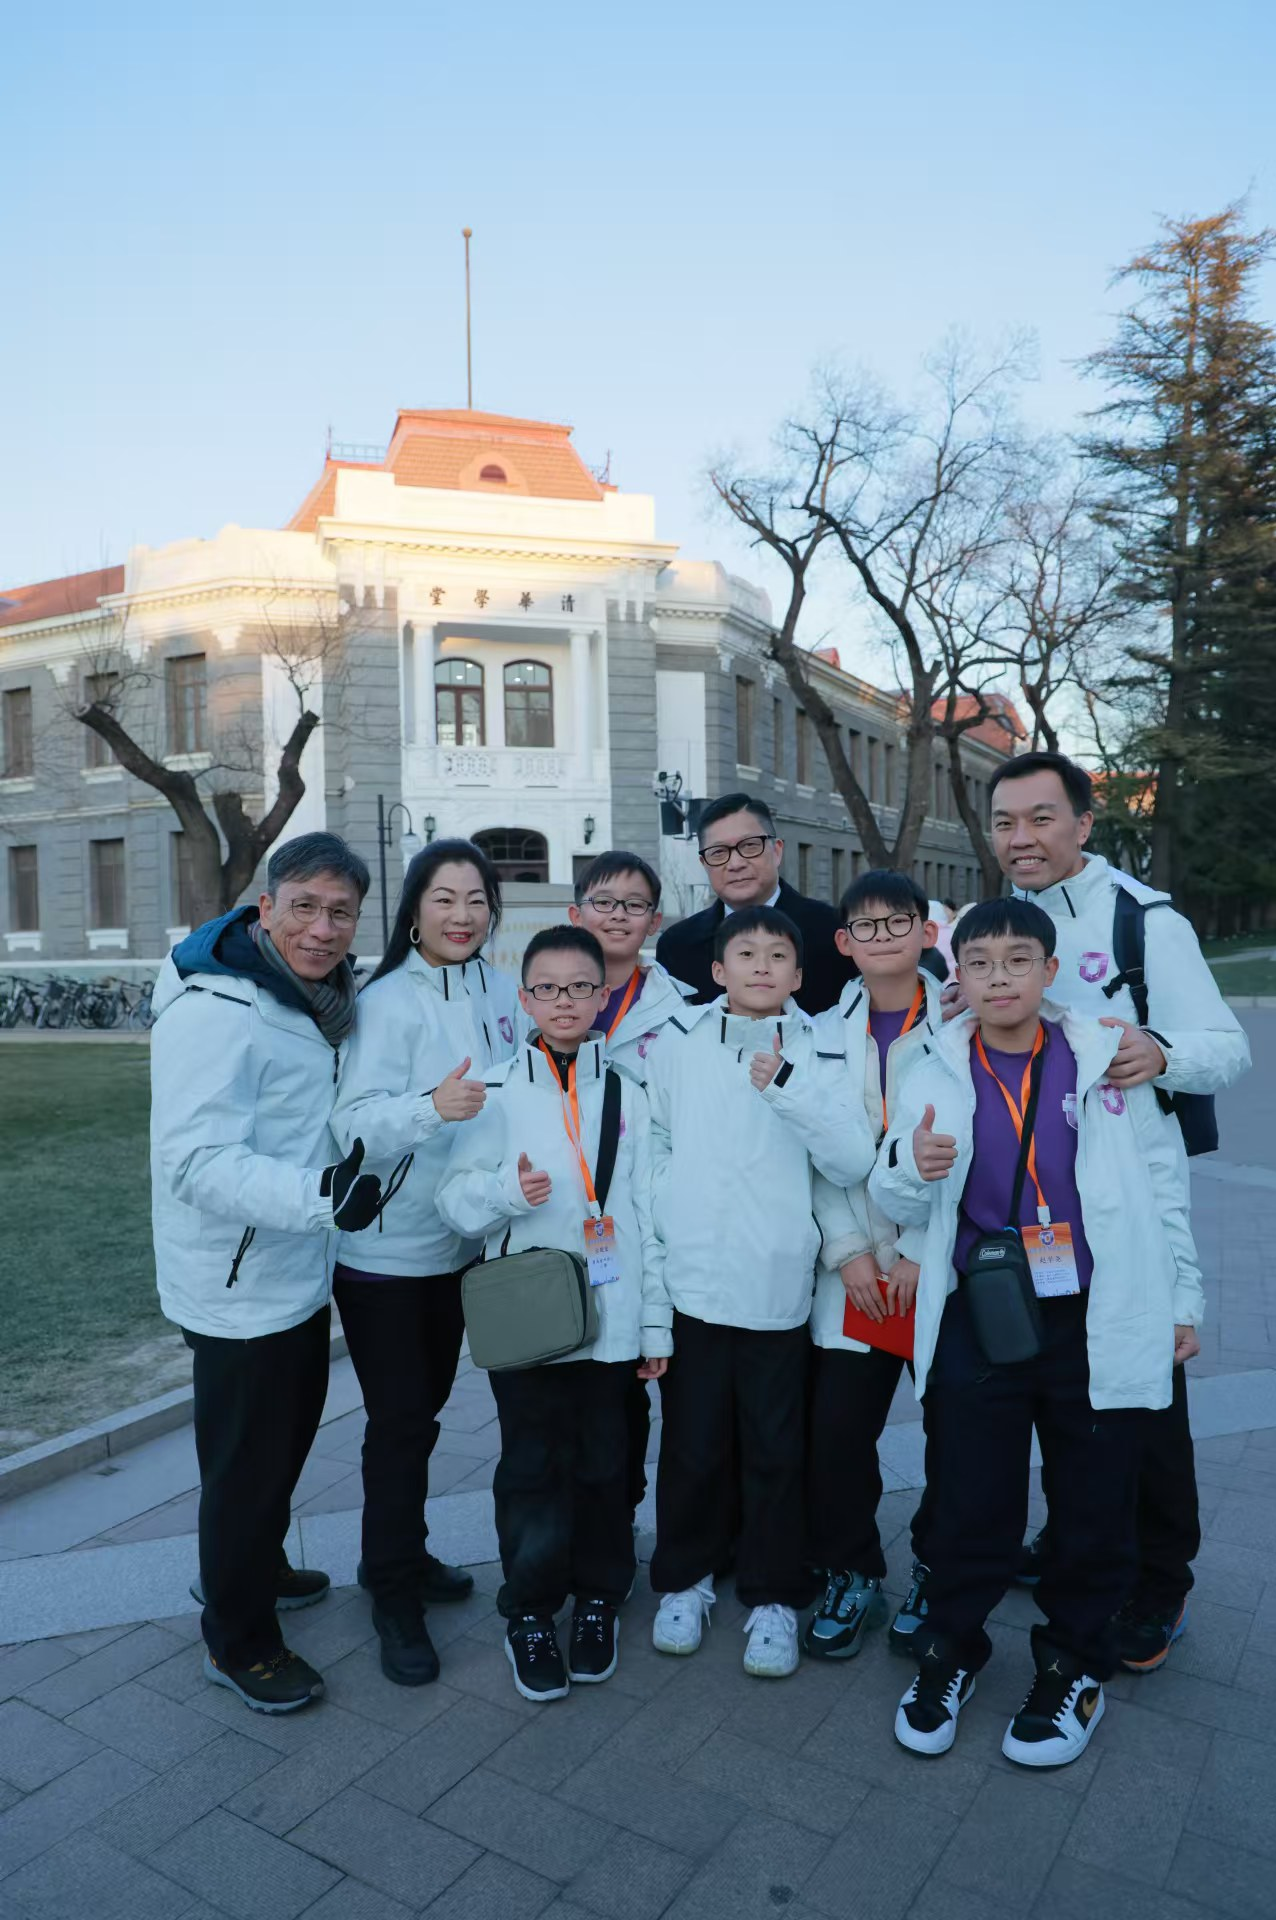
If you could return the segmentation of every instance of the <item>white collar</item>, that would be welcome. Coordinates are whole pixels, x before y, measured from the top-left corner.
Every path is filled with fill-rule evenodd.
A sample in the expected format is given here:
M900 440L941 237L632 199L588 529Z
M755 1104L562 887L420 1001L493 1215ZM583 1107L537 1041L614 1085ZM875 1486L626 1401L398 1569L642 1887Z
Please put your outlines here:
M775 907L780 897L780 888L778 884L776 889L767 901L762 904L769 908ZM728 916L737 911L742 911L747 909L737 909L724 902L724 917ZM755 906L760 903L750 903Z

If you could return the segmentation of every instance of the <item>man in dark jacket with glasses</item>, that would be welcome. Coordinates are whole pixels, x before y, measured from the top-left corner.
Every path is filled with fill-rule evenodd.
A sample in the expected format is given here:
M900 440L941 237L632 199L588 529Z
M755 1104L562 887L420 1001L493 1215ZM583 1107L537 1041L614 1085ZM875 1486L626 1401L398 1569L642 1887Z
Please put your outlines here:
M704 810L698 829L700 861L717 898L712 905L663 930L657 943L656 959L669 973L693 989L696 1004L712 1001L720 992L712 977L715 939L725 916L749 906L775 906L799 927L806 947L803 984L795 999L812 1016L834 1006L855 969L838 953L834 940L839 920L833 905L803 896L779 877L784 843L776 833L775 821L766 803L741 791L721 797Z

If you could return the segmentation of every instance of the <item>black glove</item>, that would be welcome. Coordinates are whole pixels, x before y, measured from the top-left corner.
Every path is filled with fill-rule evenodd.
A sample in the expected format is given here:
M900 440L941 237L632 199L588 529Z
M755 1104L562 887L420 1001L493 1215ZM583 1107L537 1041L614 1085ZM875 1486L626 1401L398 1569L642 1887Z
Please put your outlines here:
M364 1230L377 1219L382 1204L380 1181L376 1175L359 1173L366 1152L361 1139L356 1139L350 1152L342 1161L325 1169L321 1183L321 1194L332 1197L334 1224L339 1229L352 1232Z

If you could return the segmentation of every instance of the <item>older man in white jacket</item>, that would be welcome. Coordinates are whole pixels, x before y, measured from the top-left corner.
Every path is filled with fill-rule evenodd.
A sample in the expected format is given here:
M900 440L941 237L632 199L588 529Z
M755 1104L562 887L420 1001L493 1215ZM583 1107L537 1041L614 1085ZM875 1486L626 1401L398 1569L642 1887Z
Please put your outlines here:
M1125 1024L1109 1078L1118 1088L1153 1083L1163 1107L1173 1095L1209 1096L1230 1086L1250 1065L1249 1041L1214 982L1190 923L1170 906L1168 898L1084 850L1094 824L1090 776L1063 755L1037 752L1005 762L992 779L991 838L1001 867L1019 897L1033 900L1055 923L1060 968L1051 995L1058 1003ZM1186 1623L1192 1564L1201 1540L1184 1366L1174 1368L1173 1402L1148 1425L1139 1485L1139 1575L1118 1626L1122 1660L1133 1670L1146 1672L1162 1664ZM1122 893L1141 913L1145 949L1143 982L1128 980L1121 967L1117 918ZM1025 1553L1025 1578L1031 1582L1039 1573L1049 1533L1042 1532ZM1171 1127L1186 1201L1190 1198L1187 1165L1179 1125Z
M329 1119L356 1002L347 955L369 878L365 863L335 835L315 832L276 848L258 905L241 907L191 933L164 963L153 1000L151 1154L155 1256L162 1311L181 1328L193 1353L195 1435L201 1475L199 1534L206 1676L261 1712L281 1713L303 1706L323 1691L319 1674L284 1646L275 1609L307 1605L325 1595L327 1575L289 1568L284 1551L292 1494L321 1418L327 1384L333 1228L366 1228L379 1210L380 1182L361 1171L362 1141L342 1160L330 1134Z

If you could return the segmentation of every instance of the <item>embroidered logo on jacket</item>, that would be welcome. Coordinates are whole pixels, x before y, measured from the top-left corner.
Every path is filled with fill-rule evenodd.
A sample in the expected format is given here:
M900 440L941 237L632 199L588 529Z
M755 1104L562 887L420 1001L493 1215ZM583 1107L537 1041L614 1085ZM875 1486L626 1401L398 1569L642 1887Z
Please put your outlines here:
M1079 973L1082 980L1088 983L1097 983L1106 979L1110 962L1109 955L1101 952L1086 952L1081 954L1079 961Z
M1118 1116L1123 1115L1126 1110L1126 1103L1123 1091L1110 1083L1106 1082L1101 1084L1099 1090L1103 1106L1108 1112Z
M514 1037L513 1023L511 1017L507 1015L500 1015L498 1021L498 1028L502 1038L506 1044L512 1044Z
M1077 1105L1077 1098L1075 1092L1069 1092L1064 1094L1062 1101L1062 1108L1065 1119L1070 1128L1075 1132L1078 1128Z
M637 1043L637 1047L639 1058L645 1061L647 1057L649 1047L658 1037L658 1031L649 1031L641 1036Z

